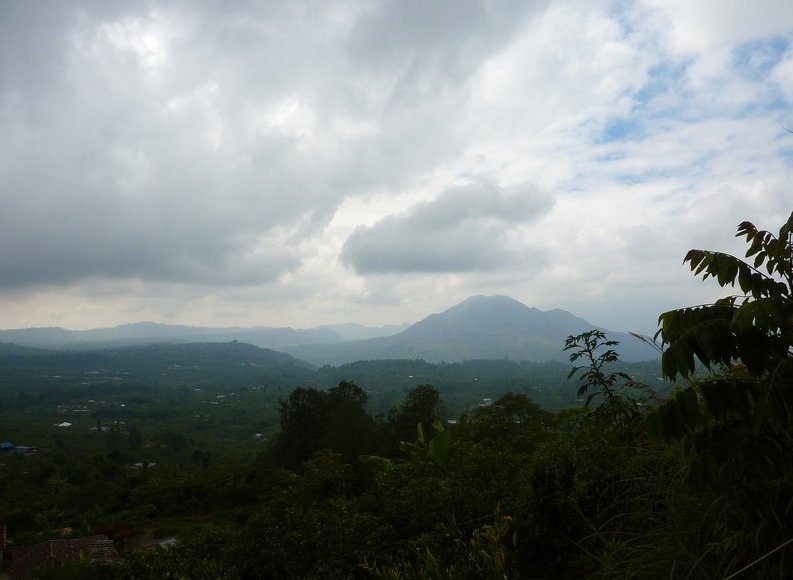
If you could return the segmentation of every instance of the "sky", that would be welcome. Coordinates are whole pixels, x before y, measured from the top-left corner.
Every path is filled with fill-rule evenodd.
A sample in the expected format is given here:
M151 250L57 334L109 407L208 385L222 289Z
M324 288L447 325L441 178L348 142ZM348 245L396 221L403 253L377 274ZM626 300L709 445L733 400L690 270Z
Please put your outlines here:
M45 326L85 329L142 321L208 326L314 326L352 321L371 326L417 321L474 295L502 294L543 310L563 308L603 328L653 333L661 311L715 300L726 290L694 278L682 258L691 247L742 254L744 247L733 235L742 220L776 232L793 207L793 96L793 8L788 0L524 0L144 1L4 0L0 5L0 329Z

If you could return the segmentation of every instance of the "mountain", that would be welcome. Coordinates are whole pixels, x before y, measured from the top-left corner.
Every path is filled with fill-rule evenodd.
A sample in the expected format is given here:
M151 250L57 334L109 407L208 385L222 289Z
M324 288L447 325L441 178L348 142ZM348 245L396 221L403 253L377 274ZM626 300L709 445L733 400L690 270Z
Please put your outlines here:
M431 315L396 335L336 344L299 345L281 349L299 358L318 365L336 365L362 360L397 359L423 359L429 362L457 362L476 359L503 359L535 361L568 360L568 354L562 350L565 338L595 328L592 324L563 310L542 311L525 305L507 296L474 296L443 312ZM621 359L627 362L658 358L658 354L650 347L628 334L606 331L609 339L620 341L617 350Z
M71 331L60 328L35 328L11 330L0 330L0 342L11 342L23 346L56 349L61 348L84 349L108 348L155 343L212 342L227 342L235 340L264 348L281 349L285 347L308 343L318 344L344 342L345 336L331 327L322 327L311 329L257 327L247 328L212 328L162 324L151 322L142 322L113 327L79 331ZM377 329L370 329L377 336ZM386 329L379 335L388 334Z
M73 336L72 331L68 331L62 328L52 327L43 327L41 328L32 328L8 330L0 330L0 342L11 343L21 346L43 348L56 348L73 343Z
M318 327L314 330L326 329L338 333L343 339L348 341L368 339L373 338L394 335L408 328L411 324L405 323L398 325L387 325L376 327L370 327L352 323L328 325Z
M565 338L592 329L594 325L563 310L540 311L505 296L475 296L438 314L433 314L411 326L387 326L373 328L352 324L329 325L308 329L258 327L246 328L206 328L145 322L83 331L70 331L59 328L36 328L0 331L0 342L38 348L94 350L146 344L165 344L227 342L236 341L283 352L317 365L336 365L360 360L421 359L430 362L457 362L476 359L509 359L517 361L568 361L568 353L561 351ZM628 334L608 331L608 337L621 343L618 348L622 360L629 362L659 358L655 351Z

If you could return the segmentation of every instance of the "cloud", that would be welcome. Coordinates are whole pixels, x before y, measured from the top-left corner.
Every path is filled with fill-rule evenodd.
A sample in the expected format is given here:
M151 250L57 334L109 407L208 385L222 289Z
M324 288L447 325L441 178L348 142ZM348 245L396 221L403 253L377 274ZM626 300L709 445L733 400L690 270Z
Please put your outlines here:
M144 318L197 323L311 324L352 320L377 324L413 320L474 294L507 293L538 307L567 307L601 325L625 328L621 314L654 322L659 309L705 298L703 285L694 283L679 262L689 247L731 248L733 227L744 218L772 228L789 214L793 137L779 126L793 127L793 14L785 0L701 2L647 0L447 1L246 2L223 5L216 2L11 2L0 3L0 293L3 324L123 322Z
M535 220L550 210L552 203L551 197L530 185L502 188L490 181L478 181L465 186L447 189L431 201L419 203L402 213L389 216L369 227L358 227L347 240L342 251L342 260L360 273L415 272L447 272L494 271L523 260L519 258L521 248L515 247L509 234L511 229Z
M455 88L516 30L524 12L521 3L463 4L386 3L368 6L354 2L325 7L271 4L219 10L210 2L187 7L144 3L111 8L53 6L52 20L39 19L36 10L13 4L6 10L4 63L0 145L4 195L0 200L0 288L42 284L62 285L93 276L181 282L250 284L271 281L296 268L303 258L293 248L324 226L347 196L366 193L373 187L401 187L409 175L425 173L457 150L454 119L446 114L460 97ZM17 42L32 49L21 57L10 57ZM448 90L437 92L435 81L445 78ZM459 47L458 27L464 28L465 48Z
M644 0L643 4L647 5L659 11L663 16L662 22L667 31L670 48L675 51L692 53L705 51L719 45L739 44L753 39L785 33L789 33L793 22L789 3L785 0L765 0L755 3L751 3L740 0L702 0L698 2L690 2L686 0Z

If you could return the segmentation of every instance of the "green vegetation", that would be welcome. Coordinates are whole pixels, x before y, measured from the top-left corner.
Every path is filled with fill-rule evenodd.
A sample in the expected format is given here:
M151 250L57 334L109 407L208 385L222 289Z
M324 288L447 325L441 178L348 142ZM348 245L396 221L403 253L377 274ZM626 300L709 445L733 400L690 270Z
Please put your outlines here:
M684 380L671 391L658 381L659 367L620 364L614 342L596 329L567 338L572 367L487 360L436 366L419 361L378 361L312 370L289 358L275 359L233 344L222 347L236 363L224 366L205 349L162 352L147 363L129 353L84 353L82 362L40 353L13 353L4 358L0 397L3 438L40 447L35 455L0 455L0 512L17 544L53 537L68 527L74 535L101 530L117 540L123 558L113 567L100 569L86 562L39 574L43 578L581 578L788 578L793 574L793 278L793 214L775 236L743 222L737 234L746 238L751 263L722 253L693 250L685 257L694 272L742 291L713 303L661 314L662 373L670 380ZM178 535L180 542L169 549L141 551L133 547L144 530L158 537Z

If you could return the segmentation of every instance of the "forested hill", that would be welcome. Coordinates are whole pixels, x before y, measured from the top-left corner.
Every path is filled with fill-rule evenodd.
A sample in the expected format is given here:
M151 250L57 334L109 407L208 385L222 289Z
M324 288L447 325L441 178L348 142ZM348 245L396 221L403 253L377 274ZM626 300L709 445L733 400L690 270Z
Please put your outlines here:
M92 396L111 386L115 393L132 392L144 385L155 387L163 393L184 388L212 387L226 391L262 386L290 389L303 386L332 387L344 380L352 380L365 387L370 396L370 411L377 413L385 412L400 400L406 390L420 384L433 384L445 397L449 410L458 413L485 397L495 397L509 391L528 393L544 408L557 409L575 406L580 403L575 393L577 381L568 379L569 364L556 361L533 363L505 359L471 360L454 363L433 363L418 359L396 359L363 361L319 368L287 354L237 342L220 343L155 344L92 351L32 349L0 342L0 403L21 393L49 401L61 397L64 389L74 394L84 391L86 396ZM659 361L644 363L626 363L620 368L644 383L655 384L660 373Z
M277 382L281 380L297 381L310 379L315 371L314 367L287 354L237 342L214 343L156 344L90 351L50 351L17 347L5 344L0 349L0 369L26 371L38 369L58 372L71 370L90 374L119 376L123 374L148 377L153 376L173 381L194 381L206 376L239 378L245 376L255 377L259 381Z
M403 359L421 359L431 362L456 362L475 359L508 359L518 361L566 361L568 357L563 348L566 337L594 328L592 324L563 310L542 311L525 305L506 296L475 296L441 313L431 315L401 332L392 336L335 344L299 345L282 349L299 358L318 365L327 364L336 365L362 360ZM623 361L641 361L659 358L657 352L629 334L607 331L608 338L621 342L616 349Z

